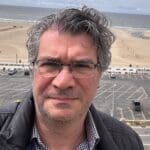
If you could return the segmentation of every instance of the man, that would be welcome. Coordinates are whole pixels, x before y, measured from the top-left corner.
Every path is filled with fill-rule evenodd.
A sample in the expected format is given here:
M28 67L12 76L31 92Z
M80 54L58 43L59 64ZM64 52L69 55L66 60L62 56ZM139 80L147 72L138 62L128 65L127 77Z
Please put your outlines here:
M77 9L67 9L59 13L50 15L41 19L38 23L33 26L29 34L29 38L27 42L27 47L29 55L29 60L32 65L32 74L33 78L32 87L32 94L19 104L12 105L5 108L1 108L0 113L0 145L1 149L10 150L71 150L143 150L143 146L139 137L134 131L125 125L107 115L96 110L92 103L93 98L99 85L99 81L103 72L107 69L109 64L110 64L111 54L109 50L115 38L113 34L107 29L108 21L104 16L96 10L83 7L81 10Z

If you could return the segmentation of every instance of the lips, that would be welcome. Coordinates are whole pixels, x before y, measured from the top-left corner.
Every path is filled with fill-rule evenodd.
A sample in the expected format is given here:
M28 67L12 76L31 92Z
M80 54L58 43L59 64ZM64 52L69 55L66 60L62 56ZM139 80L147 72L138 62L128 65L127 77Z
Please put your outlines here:
M48 98L56 100L63 100L61 101L69 100L67 101L72 100L76 100L78 98L72 97L68 97L58 96L52 97L54 96L52 96L48 97Z
M78 97L78 94L74 93L69 92L71 93L67 92L69 93L47 93L49 94L46 93L44 94L46 98L54 99L67 100L73 100L78 99L79 95Z
M47 90L43 93L45 98L50 100L50 99L54 100L65 101L71 101L79 99L81 99L81 93L75 90L67 89L68 90L53 89L49 89Z

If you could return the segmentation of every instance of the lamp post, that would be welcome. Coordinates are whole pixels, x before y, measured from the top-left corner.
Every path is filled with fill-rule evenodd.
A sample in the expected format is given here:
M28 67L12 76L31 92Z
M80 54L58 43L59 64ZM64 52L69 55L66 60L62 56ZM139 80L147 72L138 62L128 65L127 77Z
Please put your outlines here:
M112 95L112 107L110 115L113 117L114 115L114 108L115 96L115 89L114 89L116 86L116 84L113 84Z
M18 56L16 52L16 65L18 62Z

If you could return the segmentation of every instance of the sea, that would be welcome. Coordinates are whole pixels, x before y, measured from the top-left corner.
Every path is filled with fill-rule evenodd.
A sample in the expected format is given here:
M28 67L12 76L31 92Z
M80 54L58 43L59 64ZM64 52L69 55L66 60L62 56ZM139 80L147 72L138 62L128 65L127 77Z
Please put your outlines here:
M14 6L4 5L0 5L0 21L7 21L16 20L25 21L29 21L33 22L41 18L59 10L61 9L53 8L46 8L22 6ZM138 28L150 29L150 15L138 14L117 13L109 12L103 12L111 21L111 25L115 27L120 27L127 28L125 27Z

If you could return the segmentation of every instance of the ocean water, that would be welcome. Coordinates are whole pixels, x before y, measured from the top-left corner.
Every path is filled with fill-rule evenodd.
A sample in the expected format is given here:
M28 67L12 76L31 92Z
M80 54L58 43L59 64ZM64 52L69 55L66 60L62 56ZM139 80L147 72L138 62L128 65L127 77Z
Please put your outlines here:
M38 7L51 8L55 8L74 7L79 7L83 5L85 5L96 8L102 11L111 12L126 13L145 14L149 14L150 16L150 0L0 0L0 5L10 5L19 6Z
M34 21L39 19L44 16L51 14L51 13L56 11L59 9L53 8L46 8L34 7L16 6L0 5L0 19L1 21L12 20L19 20ZM150 15L136 14L127 14L119 13L103 12L109 19L110 17L111 23L112 21L112 26L126 27L141 28L146 28L150 29Z

